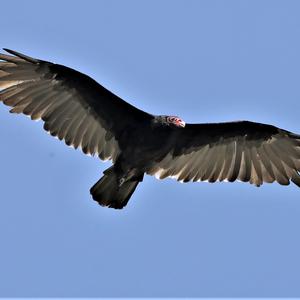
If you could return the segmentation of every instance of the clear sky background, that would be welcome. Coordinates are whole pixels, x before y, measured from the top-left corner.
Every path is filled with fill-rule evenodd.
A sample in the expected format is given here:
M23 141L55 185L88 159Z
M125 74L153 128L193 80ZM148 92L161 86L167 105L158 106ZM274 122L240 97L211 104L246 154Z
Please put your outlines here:
M160 181L148 176L140 185L126 208L120 211L101 207L89 197L89 189L102 175L102 171L110 166L70 148L43 132L41 122L32 122L26 117L7 113L8 108L0 105L0 241L0 296L5 297L212 297L300 297L300 189L292 185L285 187L274 184L266 184L259 188L243 183L199 183L181 184L171 180ZM1 1L1 47L11 48L35 57L60 63L84 72L127 101L151 113L180 115L186 122L214 122L244 119L273 124L300 134L300 1L251 0L221 1L109 1Z

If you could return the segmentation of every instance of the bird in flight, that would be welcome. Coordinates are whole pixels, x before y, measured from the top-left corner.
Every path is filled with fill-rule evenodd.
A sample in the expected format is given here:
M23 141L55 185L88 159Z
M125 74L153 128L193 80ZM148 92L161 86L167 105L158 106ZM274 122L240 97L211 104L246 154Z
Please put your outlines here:
M283 185L288 185L291 181L300 187L300 135L270 125L246 121L240 121L221 123L187 124L178 116L154 115L143 111L126 102L86 75L65 66L33 58L9 49L4 49L9 54L0 54L0 101L13 108L9 112L28 115L33 120L41 119L44 123L44 129L70 146L81 149L85 154L96 155L103 160L112 160L113 165L103 172L104 176L89 190L92 196L100 205L120 209L126 205L137 186L143 180L144 174L154 175L160 179L170 177L182 182L197 181L243 181L259 186L266 182L270 183L275 181Z

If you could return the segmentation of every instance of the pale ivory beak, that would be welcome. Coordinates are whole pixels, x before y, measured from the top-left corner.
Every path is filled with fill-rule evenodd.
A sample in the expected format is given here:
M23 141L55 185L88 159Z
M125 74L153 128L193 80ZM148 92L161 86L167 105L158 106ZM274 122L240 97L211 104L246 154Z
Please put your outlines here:
M179 119L180 120L176 120L178 121L176 122L178 126L183 127L185 127L186 124L183 120Z

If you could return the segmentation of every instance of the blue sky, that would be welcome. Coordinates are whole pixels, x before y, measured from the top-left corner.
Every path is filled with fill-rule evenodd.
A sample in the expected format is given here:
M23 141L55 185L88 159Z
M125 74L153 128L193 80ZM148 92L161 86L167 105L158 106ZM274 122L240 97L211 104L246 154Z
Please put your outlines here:
M100 207L90 198L89 189L109 165L69 148L43 131L41 122L30 122L27 117L8 114L8 109L1 104L0 191L0 296L5 297L294 297L300 297L300 236L300 191L296 186L283 187L276 184L266 184L259 188L244 183L194 184L181 184L171 180L160 181L148 176L140 185L126 208L120 211ZM300 34L299 1L234 0L180 1L127 1L7 1L1 3L1 47L11 48L35 57L64 64L87 74L127 101L151 113L179 115L187 122L212 122L244 119L273 124L300 134Z

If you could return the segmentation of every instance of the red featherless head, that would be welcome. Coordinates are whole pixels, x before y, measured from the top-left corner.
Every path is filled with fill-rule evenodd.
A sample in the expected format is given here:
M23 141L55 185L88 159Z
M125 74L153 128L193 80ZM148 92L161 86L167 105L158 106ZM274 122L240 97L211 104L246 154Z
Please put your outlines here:
M185 127L185 122L180 118L176 116L168 116L166 119L168 123L172 124L178 127Z

